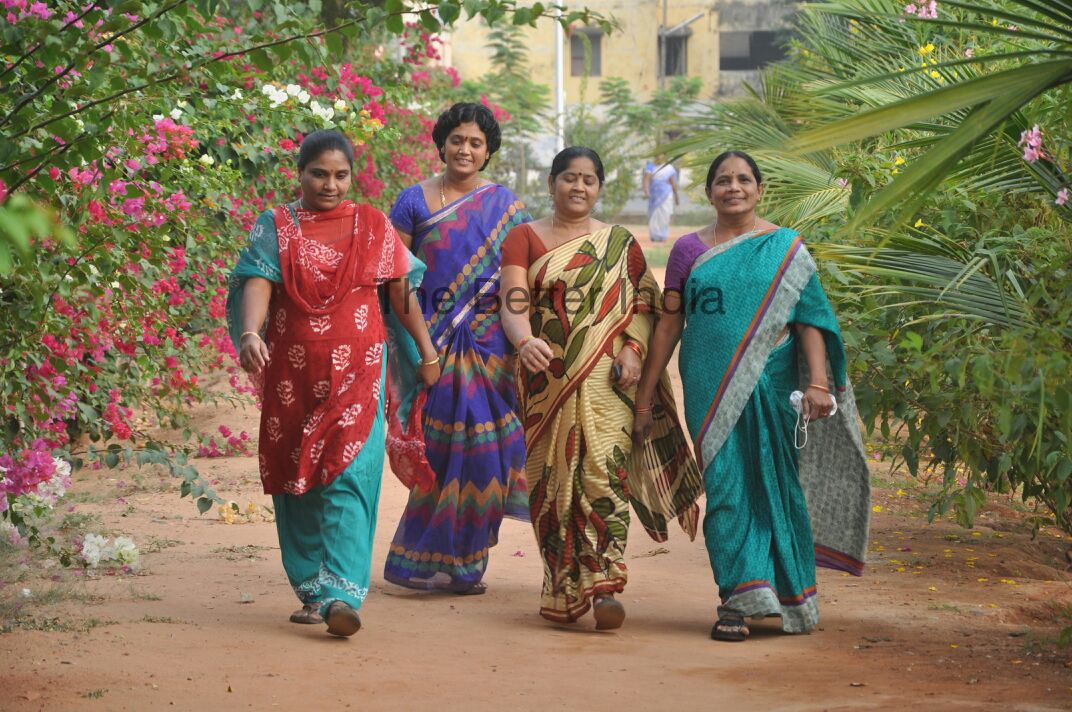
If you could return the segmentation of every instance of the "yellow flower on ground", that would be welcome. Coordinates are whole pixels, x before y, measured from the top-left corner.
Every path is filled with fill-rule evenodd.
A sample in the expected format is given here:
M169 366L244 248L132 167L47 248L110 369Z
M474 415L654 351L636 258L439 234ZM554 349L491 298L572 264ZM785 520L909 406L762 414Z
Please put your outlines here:
M919 228L923 227L927 224L920 218L914 223L914 227Z
M878 505L874 506L873 505L872 511L876 513L881 513L882 511L882 507Z
M897 156L894 161L895 165L902 165L905 163L905 159L901 156ZM903 495L904 491L900 489L897 491L898 495Z

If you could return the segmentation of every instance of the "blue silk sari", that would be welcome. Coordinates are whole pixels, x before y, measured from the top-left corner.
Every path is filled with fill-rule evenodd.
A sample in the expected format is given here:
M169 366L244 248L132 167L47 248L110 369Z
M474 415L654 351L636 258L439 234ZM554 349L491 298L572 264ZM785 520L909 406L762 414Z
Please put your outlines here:
M432 340L441 357L442 378L431 390L416 389L417 350L398 328L390 335L392 408L387 449L394 472L412 491L389 550L384 572L387 581L413 588L463 591L481 582L503 515L528 520L528 497L524 474L525 446L517 405L511 349L501 326L497 305L502 241L511 228L531 218L513 192L499 185L483 186L433 214L429 212L419 184L403 192L390 216L398 229L412 234L412 251L428 266L419 298Z
M867 541L869 513L869 474L850 384L846 376L846 357L837 321L816 274L816 266L798 233L783 228L760 234L750 233L707 250L693 265L683 296L686 319L680 355L686 418L705 480L708 506L704 522L705 539L722 602L719 611L754 617L780 616L785 632L804 632L817 627L816 564L861 576ZM799 355L793 323L812 325L822 332L826 346L830 381L839 408L836 414L808 425L808 442L798 451L793 440L798 421L789 399L793 390L803 390L809 382L806 359Z

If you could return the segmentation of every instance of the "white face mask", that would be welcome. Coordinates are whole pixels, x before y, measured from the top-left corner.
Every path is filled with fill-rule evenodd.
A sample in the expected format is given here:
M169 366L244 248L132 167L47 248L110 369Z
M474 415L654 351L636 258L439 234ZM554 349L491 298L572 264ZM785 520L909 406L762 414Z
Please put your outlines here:
M802 414L803 410L802 403L804 395L801 391L797 390L790 393L790 403L797 414L797 418L794 430L794 447L799 450L803 448L807 442L807 429L810 418ZM832 394L829 395L832 403L832 409L828 416L834 415L838 409L836 400ZM801 434L803 434L803 440L801 441Z

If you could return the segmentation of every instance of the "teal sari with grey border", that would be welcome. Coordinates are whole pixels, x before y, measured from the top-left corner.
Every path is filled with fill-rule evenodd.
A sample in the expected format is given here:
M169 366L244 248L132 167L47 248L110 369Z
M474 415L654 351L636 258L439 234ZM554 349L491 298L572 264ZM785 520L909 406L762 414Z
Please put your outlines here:
M845 351L835 315L820 284L814 262L798 233L781 227L768 232L749 233L712 248L696 259L682 295L686 319L679 359L684 388L685 416L705 479L707 509L704 524L705 540L722 602L718 614L733 612L746 617L780 616L785 632L805 632L817 626L816 565L862 575L869 527L869 473L852 392L847 376ZM807 443L799 451L793 441L798 418L790 403L790 394L809 384L806 359L800 354L792 324L812 325L823 333L827 353L829 382L839 408L834 416L808 424Z

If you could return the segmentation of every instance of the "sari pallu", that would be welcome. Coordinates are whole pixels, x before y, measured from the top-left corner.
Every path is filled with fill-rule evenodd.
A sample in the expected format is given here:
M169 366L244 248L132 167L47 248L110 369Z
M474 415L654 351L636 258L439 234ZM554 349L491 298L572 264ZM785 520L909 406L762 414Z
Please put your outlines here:
M686 318L679 359L684 385L686 417L707 487L706 543L722 602L721 610L748 616L780 615L785 632L804 632L818 625L815 577L816 564L861 576L867 543L869 512L869 474L850 383L846 376L846 357L836 318L819 283L814 263L799 234L784 228L758 235L750 233L708 250L695 261L683 296ZM836 414L808 425L808 444L798 452L793 444L797 417L789 402L790 393L809 384L806 359L799 353L793 323L812 325L824 334L830 381L839 408Z
M392 403L388 452L394 473L412 491L385 561L385 579L410 588L467 590L482 579L503 515L528 520L527 488L524 477L525 447L517 409L515 380L508 354L513 354L502 329L497 308L501 242L512 227L530 218L514 194L500 185L479 188L426 218L414 231L412 249L428 266L422 307L433 343L440 355L443 370L439 382L426 392L416 387L417 350L404 332L392 328Z
M532 520L545 569L540 615L557 622L575 621L589 609L594 594L622 592L627 579L624 551L632 507L648 534L657 541L666 541L668 520L676 516L690 538L695 536L702 480L679 423L667 375L659 385L653 437L635 454L631 440L635 387L624 389L611 381L611 365L627 336L646 348L651 334L660 292L635 239L626 229L615 226L563 244L537 260L528 270L528 285L533 294L532 332L549 343L554 355L546 372L521 372L521 401L528 454L527 469Z
M385 357L385 335L377 284L406 274L417 280L423 267L413 260L381 212L346 201L332 211L308 212L290 204L262 214L251 231L250 241L231 276L227 308L230 335L237 349L240 336L243 289L247 279L260 276L275 283L262 333L271 357L257 386L262 403L258 459L264 491L274 497L283 563L293 588L304 603L320 603L322 612L335 599L359 608L368 587L371 546L383 459L383 408Z

